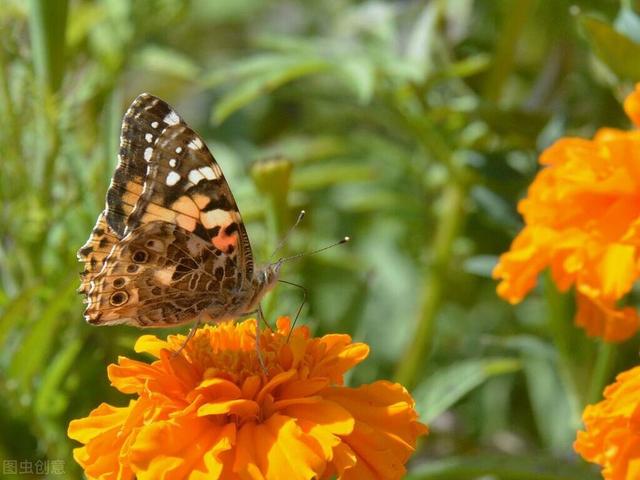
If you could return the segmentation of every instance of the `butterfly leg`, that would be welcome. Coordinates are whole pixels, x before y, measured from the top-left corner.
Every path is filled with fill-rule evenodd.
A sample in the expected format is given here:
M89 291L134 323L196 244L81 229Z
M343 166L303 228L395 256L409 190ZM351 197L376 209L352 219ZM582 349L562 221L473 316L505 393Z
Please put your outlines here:
M268 374L260 346L261 329L260 325L262 321L266 323L262 309L260 304L258 308L257 312L259 317L256 322L256 339L255 343L257 356L262 369L264 374L266 375Z
M195 322L191 328L185 340L181 346L178 350L173 352L172 356L174 357L178 355L186 346L191 339L192 339L200 325L202 321L202 317L198 316Z
M307 298L307 289L303 286L298 284L283 280L278 280L279 282L296 287L301 289L303 294L303 298L301 303L298 308L289 332L287 339L287 344L289 341L292 333L301 312L306 302Z

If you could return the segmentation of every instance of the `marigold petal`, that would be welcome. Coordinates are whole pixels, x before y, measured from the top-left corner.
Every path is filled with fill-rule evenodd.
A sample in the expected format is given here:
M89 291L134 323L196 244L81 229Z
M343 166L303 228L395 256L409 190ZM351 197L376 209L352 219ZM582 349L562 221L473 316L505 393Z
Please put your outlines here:
M597 404L587 406L583 413L583 421L585 425L585 431L579 431L573 448L586 460L601 465L603 478L614 480L639 478L640 470L640 432L637 413L640 402L637 393L640 388L640 366L619 374L615 383L607 387L604 392L604 399Z
M637 332L640 325L640 318L635 308L629 307L617 309L609 303L601 300L595 300L584 294L579 293L576 295L577 301L577 309L575 319L575 324L585 329L588 335L600 337L607 341L614 342L624 341L632 336Z
M150 354L159 359L161 350L170 348L168 342L160 339L153 335L141 335L137 340L134 346L134 352L141 353L145 352Z
M260 424L248 423L241 428L238 434L238 441L236 461L234 465L234 471L242 477L245 471L249 474L246 478L260 478L257 474L257 470L268 480L272 479L305 480L320 476L325 469L326 461L323 456L315 441L302 431L293 419L277 414Z
M640 83L637 83L634 90L625 100L624 103L624 109L626 113L636 126L640 127Z
M178 417L144 426L138 434L136 440L129 447L129 457L133 470L139 480L148 480L182 478L186 478L190 476L204 478L216 478L220 473L222 468L219 462L211 462L205 463L204 458L207 453L215 457L221 452L230 449L235 442L235 425L231 424L219 427L205 419L190 417Z
M141 362L123 357L118 357L118 364L112 364L107 367L108 378L113 386L123 393L130 394L142 392L148 379L157 377L159 374L157 367Z
M601 262L600 275L602 286L602 297L617 299L628 293L631 288L633 283L638 276L638 268L635 261L637 254L635 246L613 243L606 248Z
M243 393L241 389L231 381L217 377L215 378L205 379L197 386L195 390L203 394L208 398L214 398L218 400L223 399L236 399L241 397Z
M233 415L237 415L242 418L249 417L257 417L260 406L254 401L242 399L235 400L232 400L220 402L210 402L198 407L197 416L218 415L228 414Z
M71 421L68 427L67 435L71 438L85 444L98 435L101 434L117 425L123 424L136 401L131 401L128 407L114 407L105 403L100 404L98 407L91 411L88 417Z
M340 404L352 414L355 420L354 428L351 434L343 438L357 456L359 466L363 462L379 478L401 478L405 472L404 464L413 451L417 436L425 434L429 431L426 426L417 421L417 415L413 409L413 400L402 386L384 381L380 381L354 389L340 387L330 387L323 392L324 397Z
M321 425L329 432L336 435L347 435L353 431L354 421L352 414L338 403L324 400L320 398L314 399L306 399L312 401L282 404L285 402L290 402L293 400L283 400L274 404L274 408L280 411L284 415L298 419L306 420L317 425Z
M321 378L313 378L293 381L283 385L279 392L279 398L294 398L305 397L313 395L325 388L329 383L329 379L320 377Z

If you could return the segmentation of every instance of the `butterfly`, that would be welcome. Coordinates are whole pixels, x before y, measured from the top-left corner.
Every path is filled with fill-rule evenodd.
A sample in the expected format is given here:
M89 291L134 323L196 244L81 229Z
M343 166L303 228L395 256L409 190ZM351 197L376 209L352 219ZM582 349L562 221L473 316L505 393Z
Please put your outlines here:
M124 116L120 138L119 161L106 196L106 207L99 217L86 244L78 252L78 260L84 264L79 291L85 295L85 320L92 325L109 325L126 324L141 327L169 327L191 322L216 322L233 319L257 311L262 297L276 285L282 261L256 269L248 235L232 193L220 167L203 141L166 102L144 92L134 100Z

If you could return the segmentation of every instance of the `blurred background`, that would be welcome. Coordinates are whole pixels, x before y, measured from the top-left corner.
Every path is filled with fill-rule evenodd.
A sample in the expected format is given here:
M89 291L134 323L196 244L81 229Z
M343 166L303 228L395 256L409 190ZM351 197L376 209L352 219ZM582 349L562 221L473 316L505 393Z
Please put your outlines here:
M515 308L497 298L490 270L522 225L515 208L538 169L537 154L562 135L591 136L599 126L630 128L620 103L640 76L640 1L591 0L395 1L122 0L0 0L0 457L5 478L43 478L35 462L49 466L49 478L81 478L66 431L68 420L84 416L103 401L122 406L129 400L109 386L105 367L120 355L135 356L131 347L142 332L130 327L91 327L84 322L75 252L85 242L100 210L115 165L122 115L134 97L145 90L166 100L203 136L225 172L246 221L257 261L264 261L302 208L308 214L285 248L288 255L320 247L349 235L353 242L285 266L282 278L306 286L310 295L299 319L316 333L343 332L371 345L371 355L349 378L352 385L384 378L402 382L412 391L422 418L432 429L410 463L410 479L588 479L600 476L577 459L571 447L584 405L597 400L616 372L638 362L634 341L621 345L609 363L596 362L603 347L572 325L571 296L537 291ZM294 314L302 299L299 290L283 285L267 301L268 319ZM566 329L549 329L550 302L566 316ZM5 461L18 462L18 475L9 475ZM163 338L172 330L155 330Z

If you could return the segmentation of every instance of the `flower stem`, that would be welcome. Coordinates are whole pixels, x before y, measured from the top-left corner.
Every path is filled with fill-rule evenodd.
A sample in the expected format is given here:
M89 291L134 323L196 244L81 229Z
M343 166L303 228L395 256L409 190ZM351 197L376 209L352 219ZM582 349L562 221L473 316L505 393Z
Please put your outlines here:
M609 383L610 379L611 370L615 360L616 349L614 344L603 341L599 341L598 350L589 388L587 396L587 403L595 403L601 399L604 386Z
M580 414L583 404L576 381L576 370L573 360L573 342L572 338L571 303L567 296L558 291L548 271L544 278L544 292L548 309L548 322L551 335L559 355L558 364L560 377L565 389L571 411L571 424L578 427L580 423Z
M452 254L452 246L464 218L464 205L466 197L466 188L460 183L454 181L445 188L442 195L443 207L440 220L431 249L433 253L433 261L425 277L421 289L421 303L418 326L412 343L403 359L400 363L395 376L396 380L410 389L414 387L418 379L418 372L424 370L425 359L431 349L436 317L442 300L445 283L445 277L446 269L450 262Z

